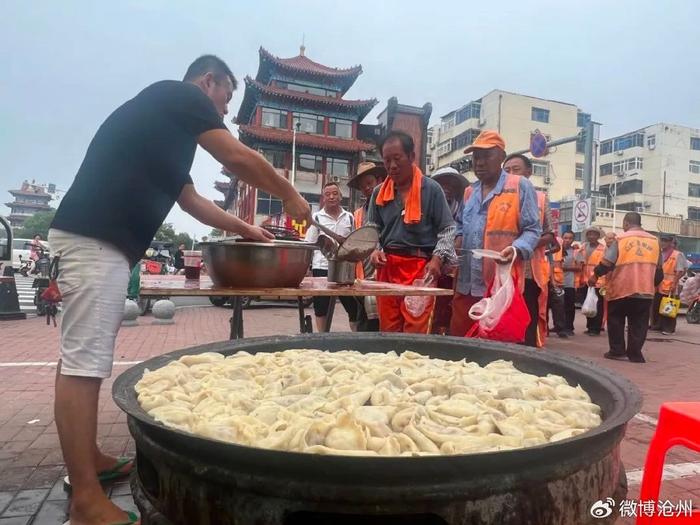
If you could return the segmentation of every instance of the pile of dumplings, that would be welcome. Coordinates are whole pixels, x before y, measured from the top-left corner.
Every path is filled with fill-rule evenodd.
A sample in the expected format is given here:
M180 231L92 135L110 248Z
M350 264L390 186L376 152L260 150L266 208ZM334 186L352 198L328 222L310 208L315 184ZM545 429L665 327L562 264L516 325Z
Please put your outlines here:
M182 357L155 371L146 371L135 387L141 407L156 420L167 426L216 440L259 448L310 453L361 456L411 456L467 454L531 447L575 436L601 424L601 410L580 386L571 387L564 378L551 374L544 377L519 372L510 361L497 360L482 367L473 362L433 359L411 351L363 354L355 351L330 352L307 349L295 349L279 352L250 354L242 351L227 357L217 353L205 353Z

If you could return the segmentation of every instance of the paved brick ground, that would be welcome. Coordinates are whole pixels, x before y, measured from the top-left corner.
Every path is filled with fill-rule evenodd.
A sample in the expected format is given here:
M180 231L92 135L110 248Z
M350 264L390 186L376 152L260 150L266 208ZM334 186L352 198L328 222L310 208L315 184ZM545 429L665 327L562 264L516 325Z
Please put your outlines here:
M0 328L0 525L43 525L64 523L67 500L62 484L64 470L52 413L52 391L58 345L58 330L46 326L44 320L35 318L24 321L3 322ZM569 340L551 339L548 346L554 351L577 356L613 370L635 382L644 393L643 415L656 419L661 402L672 400L700 400L700 383L697 379L700 366L700 326L691 326L680 320L678 333L672 339L653 334L646 347L647 364L642 365L604 360L601 355L607 348L607 337L577 336ZM150 317L140 318L140 326L122 329L117 340L115 376L128 365L119 362L139 361L175 349L227 339L229 310L207 307L178 309L175 326L152 326ZM114 405L109 395L112 381L105 381L100 407L99 440L107 452L119 455L133 453L133 447L125 423L125 416ZM298 325L295 308L257 308L244 312L246 336L255 336L297 333ZM654 431L654 421L634 419L630 423L621 449L627 472L642 469L648 443ZM700 506L700 476L694 475L663 482L662 499L678 500L691 499ZM107 488L112 498L125 508L133 508L127 484L122 483ZM667 464L700 462L700 455L685 450L673 449L667 456ZM342 308L338 308L334 330L347 330L347 318ZM629 498L637 497L639 486L634 484L630 487ZM634 520L619 520L631 524Z

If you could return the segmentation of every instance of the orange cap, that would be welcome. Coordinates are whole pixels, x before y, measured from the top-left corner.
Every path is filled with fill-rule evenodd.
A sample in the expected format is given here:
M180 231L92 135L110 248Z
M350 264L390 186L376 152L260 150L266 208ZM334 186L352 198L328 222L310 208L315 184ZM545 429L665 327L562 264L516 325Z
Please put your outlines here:
M464 150L464 153L470 153L477 149L489 149L497 147L505 151L505 142L498 132L491 130L485 130L480 133L472 144Z

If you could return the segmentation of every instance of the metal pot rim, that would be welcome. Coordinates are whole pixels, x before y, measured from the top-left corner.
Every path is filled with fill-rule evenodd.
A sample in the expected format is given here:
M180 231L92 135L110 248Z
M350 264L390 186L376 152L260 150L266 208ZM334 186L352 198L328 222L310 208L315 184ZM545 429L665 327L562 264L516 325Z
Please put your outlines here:
M210 241L199 243L203 246L235 246L254 247L277 248L286 248L312 250L318 249L316 245L302 241L297 241L275 240L268 243L264 242L237 240L231 238L230 240Z

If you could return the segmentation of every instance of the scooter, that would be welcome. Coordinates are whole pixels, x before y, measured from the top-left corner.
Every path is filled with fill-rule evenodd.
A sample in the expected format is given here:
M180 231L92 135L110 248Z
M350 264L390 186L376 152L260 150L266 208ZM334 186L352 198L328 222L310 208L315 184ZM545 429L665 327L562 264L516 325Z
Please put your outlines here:
M50 269L51 261L47 250L41 247L36 247L39 253L39 257L34 263L34 268L31 273L37 274L31 287L35 289L34 302L38 316L42 316L46 315L49 305L42 297L43 292L48 288L50 280Z
M19 254L20 265L17 271L19 273L24 277L28 277L29 273L32 269L33 265L33 262L31 258L25 259Z

